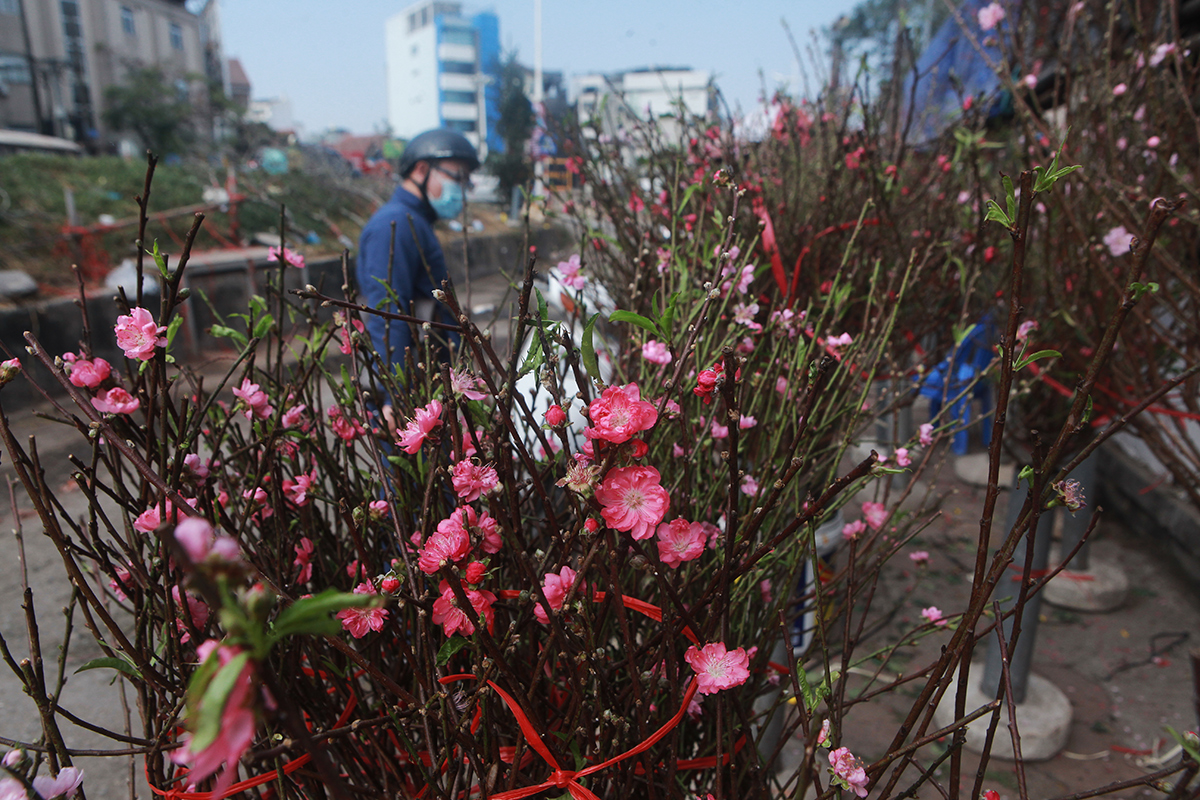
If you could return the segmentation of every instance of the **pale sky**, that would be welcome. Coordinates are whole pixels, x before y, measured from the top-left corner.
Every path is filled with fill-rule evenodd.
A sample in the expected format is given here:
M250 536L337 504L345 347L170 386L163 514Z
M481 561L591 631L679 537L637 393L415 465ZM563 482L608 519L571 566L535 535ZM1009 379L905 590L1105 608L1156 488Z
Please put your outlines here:
M614 71L652 65L681 66L710 70L730 107L750 108L758 101L764 78L769 92L784 83L804 94L804 85L780 19L786 19L804 56L810 84L820 84L810 59L814 44L812 31L828 27L837 16L853 8L856 0L607 0L543 0L543 68L570 74ZM289 96L295 119L309 135L335 126L366 134L382 128L387 117L384 82L384 21L410 4L402 0L257 0L220 0L225 54L240 59L251 81L254 98ZM492 9L499 16L501 49L516 49L522 62L533 66L534 0L495 0L478 3L463 1L464 14Z

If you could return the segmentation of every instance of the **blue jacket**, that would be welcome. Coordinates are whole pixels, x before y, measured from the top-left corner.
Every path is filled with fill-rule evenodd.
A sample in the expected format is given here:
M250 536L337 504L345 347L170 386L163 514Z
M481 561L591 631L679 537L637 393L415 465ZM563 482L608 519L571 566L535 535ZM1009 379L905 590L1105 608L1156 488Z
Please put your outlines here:
M433 231L436 215L428 204L402 187L397 187L390 200L371 217L360 236L356 273L361 300L366 305L383 310L401 313L420 311L425 319L453 322L442 305L433 301L432 293L448 276L442 248ZM364 315L367 331L375 348L389 367L404 366L405 350L415 344L410 325L399 321L387 321L376 315ZM391 287L399 301L400 309L391 303L386 287L393 221L396 224ZM432 312L414 306L434 303Z

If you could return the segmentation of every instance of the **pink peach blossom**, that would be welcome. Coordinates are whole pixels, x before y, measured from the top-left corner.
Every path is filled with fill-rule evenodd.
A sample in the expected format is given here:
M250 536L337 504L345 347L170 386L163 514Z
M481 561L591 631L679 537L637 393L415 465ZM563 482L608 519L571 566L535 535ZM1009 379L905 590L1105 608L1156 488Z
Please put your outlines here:
M921 616L929 622L934 624L939 627L944 626L948 624L948 620L944 618L942 612L935 606L931 606L921 610Z
M458 607L458 600L447 580L442 580L439 585L440 597L434 601L433 608L432 621L443 626L444 633L448 638L459 632L468 637L475 632L475 626L464 611ZM464 588L465 593L477 615L484 623L489 632L494 628L494 612L492 605L496 599L495 595L489 591Z
M668 347L665 343L652 339L644 343L642 347L642 357L649 362L661 365L666 365L671 363L673 359Z
M654 405L641 399L640 390L635 382L622 386L611 386L605 389L601 396L590 403L587 413L593 425L585 429L584 433L590 439L601 439L617 444L625 443L637 433L651 428L657 423L657 411Z
M295 582L298 584L304 584L310 581L312 576L313 566L311 562L312 556L315 548L311 540L306 537L302 537L299 542L294 548L296 556L292 565L299 568L299 572Z
M567 595L575 583L577 576L576 572L568 566L563 566L558 574L548 573L544 577L542 586L544 594L551 610L556 611L561 610ZM534 615L541 624L549 624L549 616L542 602L535 602Z
M416 409L415 416L408 424L396 443L400 447L408 454L416 454L432 431L443 424L440 417L443 409L441 402L435 399L430 401L425 407Z
M131 414L140 408L140 400L131 396L126 390L120 387L114 387L101 392L90 401L96 410L102 413Z
M882 503L876 502L863 502L862 507L863 517L872 530L879 530L883 525L888 515L886 508Z
M697 693L707 695L743 684L749 677L749 657L743 647L729 652L723 643L708 643L702 648L690 647L685 654L685 660L696 673L698 682Z
M919 444L924 447L928 447L932 444L934 427L931 423L925 423L919 426Z
M306 265L304 256L285 247L268 247L267 261L276 263L282 261L289 266L296 268L302 268Z
M559 405L555 404L548 408L544 415L544 419L547 425L551 427L558 427L564 424L567 420L567 416L564 410Z
M283 493L288 500L298 506L304 506L309 502L308 493L316 480L316 469L309 474L302 473L293 479L284 479L282 485Z
M269 403L269 396L260 388L259 384L253 383L248 379L243 379L241 386L233 389L232 393L242 401L246 406L243 412L247 419L266 419L273 415L274 409Z
M928 564L930 554L926 551L921 550L910 553L909 556L910 560L917 566L923 566Z
M345 629L355 638L361 638L366 635L368 631L381 631L388 616L387 609L377 606L348 608L344 609L336 614ZM370 581L366 581L355 587L353 591L358 594L376 595L378 592Z
M494 491L499 485L499 480L495 468L489 465L479 465L465 459L455 464L452 471L452 485L458 497L466 502L472 502L478 499L484 494Z
M466 529L462 527L442 529L439 525L439 529L432 534L421 549L418 560L418 567L427 574L435 574L444 566L461 561L469 554L471 546L470 538Z
M157 347L166 347L167 341L164 335L167 327L157 325L148 310L139 307L132 309L131 315L120 315L114 328L118 344L127 358L147 361L152 358Z
M1006 16L1006 10L997 2L993 2L979 9L977 17L981 30L986 31L993 30Z
M89 360L79 358L70 361L69 380L75 387L96 389L105 380L111 375L111 368L107 361L101 358L96 358Z
M595 495L598 502L603 506L602 515L609 527L619 531L629 531L635 540L642 540L652 535L657 525L662 521L669 507L669 496L660 484L661 478L657 469L643 465L610 469Z
M678 518L668 523L660 524L657 528L657 543L660 560L669 567L677 569L682 562L697 559L703 552L707 537L703 525Z
M585 277L580 274L582 266L579 254L573 254L568 260L558 263L555 271L560 282L569 289L579 291L583 289L585 284Z
M865 797L868 793L867 786L869 779L860 761L852 755L848 748L843 747L833 750L829 755L829 761L836 781L846 788L852 791L860 798Z

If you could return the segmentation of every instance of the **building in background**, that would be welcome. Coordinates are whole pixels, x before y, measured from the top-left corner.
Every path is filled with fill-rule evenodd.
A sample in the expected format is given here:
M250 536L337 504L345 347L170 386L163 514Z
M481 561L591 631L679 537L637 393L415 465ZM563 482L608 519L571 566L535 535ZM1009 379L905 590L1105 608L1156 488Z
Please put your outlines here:
M198 14L188 10L186 0L0 0L0 127L73 139L93 151L116 149L125 139L119 132L108 131L103 122L105 89L121 83L130 69L156 65L180 94L199 107L207 104L207 80L225 84L216 1L210 0Z
M388 19L385 25L385 44L388 122L395 136L406 140L427 129L445 127L462 132L479 150L482 159L490 148L503 149L495 128L498 116L500 53L498 19L493 12L484 12L468 17L463 16L461 3L438 0L422 0Z
M572 77L572 92L580 122L586 122L598 116L602 132L613 135L637 120L658 122L667 141L671 141L680 131L676 119L681 109L689 116L707 118L717 113L716 88L710 71L681 67L656 67L634 69L611 74L589 74Z

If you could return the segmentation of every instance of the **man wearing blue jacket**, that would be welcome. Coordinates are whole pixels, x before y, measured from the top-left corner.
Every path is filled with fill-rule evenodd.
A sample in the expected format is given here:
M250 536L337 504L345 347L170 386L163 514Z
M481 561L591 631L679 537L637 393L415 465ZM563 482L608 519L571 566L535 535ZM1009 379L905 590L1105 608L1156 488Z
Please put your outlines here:
M461 213L470 173L481 165L476 150L462 134L444 128L424 132L410 141L400 158L399 169L402 180L389 201L370 218L360 237L356 273L362 300L366 305L382 310L415 315L423 320L454 322L433 298L433 292L448 276L442 249L432 227L438 219L453 219ZM366 314L366 329L387 370L403 367L407 349L416 345L411 325ZM394 436L396 424L390 404L380 409L390 431ZM393 304L388 291L389 286L400 306Z

